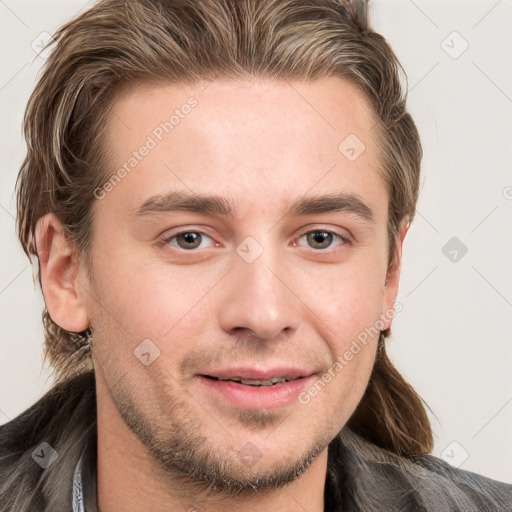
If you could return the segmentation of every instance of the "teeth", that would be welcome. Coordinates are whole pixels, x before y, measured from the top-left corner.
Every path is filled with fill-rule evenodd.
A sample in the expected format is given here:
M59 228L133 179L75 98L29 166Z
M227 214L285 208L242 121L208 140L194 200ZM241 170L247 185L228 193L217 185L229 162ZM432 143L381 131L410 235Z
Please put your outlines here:
M263 382L269 382L270 385L272 383L268 381L252 380L242 380L240 381L242 384L255 385L259 385Z
M261 381L263 380L253 380L243 379L236 377L232 378L228 377L217 377L218 380L223 381L228 381L228 380L232 381L239 382L246 385L261 386L270 386L278 383L287 382L293 381L298 379L298 377L293 379L281 378L273 378L269 380Z

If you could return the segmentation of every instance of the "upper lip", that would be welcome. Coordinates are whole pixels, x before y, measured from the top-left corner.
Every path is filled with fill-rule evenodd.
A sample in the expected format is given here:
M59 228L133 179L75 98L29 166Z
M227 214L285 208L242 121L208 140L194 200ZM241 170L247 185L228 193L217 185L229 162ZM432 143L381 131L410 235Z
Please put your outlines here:
M232 377L250 380L269 380L273 378L280 378L292 379L302 377L307 377L313 374L314 372L296 367L284 366L264 367L256 365L240 367L229 367L207 371L201 374L206 376L226 378L232 378Z

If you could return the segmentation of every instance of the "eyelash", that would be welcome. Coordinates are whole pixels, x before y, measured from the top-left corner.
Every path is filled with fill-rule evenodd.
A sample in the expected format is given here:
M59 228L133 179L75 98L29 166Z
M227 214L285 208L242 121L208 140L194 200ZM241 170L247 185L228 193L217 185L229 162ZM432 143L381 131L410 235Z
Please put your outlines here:
M181 235L189 233L200 234L198 235L209 237L207 238L213 239L208 234L202 231L190 229L186 229L172 234L164 238L158 242L158 246L171 245L171 241L175 238ZM303 232L297 239L298 240L311 233L328 233L334 237L338 237L342 242L339 246L350 244L350 240L345 236L340 235L334 231L326 229L314 229ZM180 252L196 252L200 249L194 248L189 250L178 247L171 246L175 249ZM311 249L315 252L324 253L332 252L332 249L327 248L325 249Z

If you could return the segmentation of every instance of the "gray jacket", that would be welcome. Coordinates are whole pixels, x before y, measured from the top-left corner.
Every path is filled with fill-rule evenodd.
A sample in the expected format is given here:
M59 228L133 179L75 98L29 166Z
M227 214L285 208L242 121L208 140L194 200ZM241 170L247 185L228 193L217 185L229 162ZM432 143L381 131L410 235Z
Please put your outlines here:
M72 512L93 512L97 510L96 484L96 465L97 443L95 384L93 372L89 372L53 388L32 406L10 422L0 426L0 511L19 512L31 511ZM327 477L324 493L325 511L403 512L489 512L512 511L512 485L498 482L468 471L454 468L442 460L430 455L407 458L397 456L366 441L345 427L329 445Z

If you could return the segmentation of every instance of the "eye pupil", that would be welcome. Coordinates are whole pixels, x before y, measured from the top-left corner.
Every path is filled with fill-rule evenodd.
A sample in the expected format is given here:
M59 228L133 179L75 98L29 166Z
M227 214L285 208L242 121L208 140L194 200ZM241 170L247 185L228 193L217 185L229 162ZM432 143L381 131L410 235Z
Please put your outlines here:
M308 234L308 242L313 242L313 246L318 243L322 245L321 249L322 248L328 247L331 243L332 239L332 234L327 232L319 231L315 231ZM326 245L324 244L327 239L328 243Z
M201 236L199 233L189 232L185 232L177 236L178 245L182 248L185 249L189 249L198 247L200 244L200 240ZM193 246L187 245L183 246L180 242L180 240L184 240L186 244L193 244ZM199 240L199 243L196 242Z

